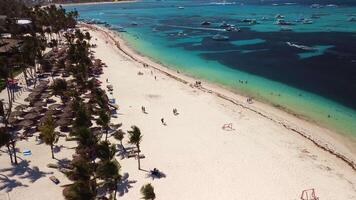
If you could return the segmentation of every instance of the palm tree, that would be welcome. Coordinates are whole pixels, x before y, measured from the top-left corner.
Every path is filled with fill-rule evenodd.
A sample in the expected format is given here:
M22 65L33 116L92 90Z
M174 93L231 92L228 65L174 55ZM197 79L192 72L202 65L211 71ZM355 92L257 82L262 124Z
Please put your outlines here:
M150 184L147 184L141 187L141 191L140 189L142 195L143 195L142 199L149 200L154 200L156 197L156 195L155 195L153 186L149 183Z
M95 192L92 189L91 185L86 182L78 181L77 181L72 184L68 186L63 190L63 194L66 200L94 200L96 196Z
M122 141L124 137L125 133L126 132L124 132L120 129L116 131L115 131L113 135L115 139L119 140L120 141L120 145L121 145L124 151L126 151L124 146L123 145Z
M110 116L106 111L102 109L101 111L100 109L99 115L99 119L98 117L97 124L101 126L102 126L102 127L105 131L105 141L107 141L107 140L109 129L110 120Z
M40 133L40 137L45 143L46 144L50 146L51 150L52 158L55 159L53 149L54 144L57 142L58 142L59 136L54 130L55 130L55 126L53 118L50 116L46 116L44 123L39 127Z
M141 169L140 164L140 144L142 140L142 135L140 129L136 126L132 126L131 129L133 129L128 131L129 135L129 143L136 146L137 148L137 153L138 167L139 171Z
M53 82L52 86L51 84L52 93L53 95L57 95L61 97L62 100L64 96L64 95L68 90L68 85L65 79L55 79Z
M11 138L11 134L10 134L7 132L5 127L1 127L0 130L0 149L2 146L6 146L8 150L8 155L9 153L11 163L13 163L12 152L11 154L10 146Z
M114 160L108 160L99 162L98 166L96 170L96 174L97 176L105 181L105 185L107 186L110 191L115 191L114 194L114 199L116 199L117 186L119 181L121 180L120 170L121 166L120 165L116 159L112 159Z
M116 151L116 149L114 145L110 145L110 143L106 141L103 141L98 144L97 143L96 149L97 157L102 160L106 161L111 160L114 158Z

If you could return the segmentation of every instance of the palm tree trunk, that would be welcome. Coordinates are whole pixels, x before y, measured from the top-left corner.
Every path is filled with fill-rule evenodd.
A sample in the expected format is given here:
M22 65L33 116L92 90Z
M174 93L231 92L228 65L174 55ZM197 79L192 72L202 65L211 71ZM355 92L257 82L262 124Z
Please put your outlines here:
M116 196L118 188L117 189L118 181L120 179L115 179L115 189L114 196L114 200L116 200Z
M138 152L137 153L138 167L139 171L141 169L140 164L140 149L138 144L137 146Z
M51 144L50 147L51 149L52 159L55 159L53 149L53 144Z
M105 143L107 141L108 133L108 129L106 129L106 130Z
M13 139L12 142L11 141L14 156L14 161L16 165L18 164L17 159L16 150L15 146L15 142Z
M125 153L126 150L124 146L123 145L122 140L120 140L120 143Z
M13 160L12 153L10 147L10 145L8 144L6 144L8 151L8 152L10 159L10 160L13 165Z

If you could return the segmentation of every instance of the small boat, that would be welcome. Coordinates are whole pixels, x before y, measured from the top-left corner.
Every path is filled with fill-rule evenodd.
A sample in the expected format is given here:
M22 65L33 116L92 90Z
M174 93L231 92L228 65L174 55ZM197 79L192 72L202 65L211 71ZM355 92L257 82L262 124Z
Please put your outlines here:
M313 21L310 19L305 19L301 22L304 24L313 24Z
M278 19L276 23L278 25L288 26L289 25L295 25L293 23L289 22L286 21L282 19Z
M257 24L257 23L256 19L244 19L241 21L247 23L252 24Z
M353 17L348 18L348 21L351 22L356 22L356 17L351 16Z
M293 47L304 50L309 51L314 51L318 49L311 47L308 46L295 44L290 42L286 42L287 45Z
M185 36L186 34L185 35L184 31L180 31L176 34L179 36Z
M238 32L242 30L238 27L232 26L229 27L225 28L225 30L229 32L233 31L237 31Z
M217 34L213 36L212 39L216 41L225 41L229 40L229 37L228 36L224 36L220 34Z
M224 20L220 25L221 28L226 28L232 26L229 24L227 24Z
M139 24L135 22L132 22L131 25L133 26L137 26Z
M309 7L312 8L317 8L318 9L324 7L322 5L318 4L313 4Z
M207 21L203 21L201 24L201 25L206 26L211 25L211 22Z
M284 19L284 16L280 14L276 14L275 17L277 19Z
M178 9L184 9L184 7L183 6L179 6Z

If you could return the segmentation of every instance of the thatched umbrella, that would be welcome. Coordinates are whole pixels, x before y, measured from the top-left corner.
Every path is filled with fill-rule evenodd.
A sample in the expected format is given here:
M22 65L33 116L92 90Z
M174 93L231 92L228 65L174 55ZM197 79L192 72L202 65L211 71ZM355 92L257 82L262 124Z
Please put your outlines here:
M93 135L99 135L103 134L102 129L101 127L94 127L90 128L90 129Z
M73 118L73 112L65 112L60 115L58 116L61 118Z
M10 116L8 120L9 123L12 124L19 122L18 121L18 119L11 116Z
M19 126L20 126L24 128L33 126L34 122L31 120L23 120L18 123L16 124Z
M53 99L49 99L49 97L45 97L47 98L46 101L47 104L52 104L57 102L57 101Z
M61 108L63 106L60 104L53 104L48 107L50 110L56 110Z
M39 81L39 85L35 88L42 87L47 87L49 83L49 81L47 80L41 80L43 81Z
M24 99L24 101L28 102L32 102L37 98L32 97L28 97Z
M47 103L42 101L37 101L39 102L36 102L32 105L35 107L43 107L47 105Z
M62 111L58 110L47 110L45 114L45 115L49 115L53 116L58 114Z
M43 113L47 111L47 109L41 106L37 107L35 107L29 111L29 113L34 112Z
M23 110L27 108L27 106L25 105L19 105L15 107L15 110Z
M28 97L34 98L38 98L39 97L41 93L39 92L33 92L29 94Z
M44 99L48 98L52 96L53 95L48 92L44 92L41 94L41 98Z
M39 117L39 113L35 112L31 112L33 113L29 113L22 117L27 120L31 120L36 118Z
M22 111L14 111L12 112L11 112L10 116L13 117L20 116L26 113Z
M62 111L65 112L72 112L73 110L72 106L67 105Z
M54 123L58 126L65 127L71 125L71 120L67 118L62 118L58 120Z

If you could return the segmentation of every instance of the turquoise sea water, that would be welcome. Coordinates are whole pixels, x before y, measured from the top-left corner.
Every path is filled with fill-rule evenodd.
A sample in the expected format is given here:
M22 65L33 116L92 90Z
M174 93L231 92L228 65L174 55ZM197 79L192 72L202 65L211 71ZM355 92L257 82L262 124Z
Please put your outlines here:
M344 6L313 9L306 5L285 5L281 6L244 4L237 2L223 5L210 1L141 1L134 3L68 6L67 9L77 9L83 19L97 19L109 23L113 28L122 27L128 32L120 33L130 45L139 52L172 68L193 76L199 78L214 82L228 88L262 100L278 106L356 139L356 64L355 43L352 39L356 40L356 22L351 22L347 19L356 14L356 7ZM275 24L275 17L278 13L284 16L286 21L292 22L294 26L289 26L290 31L281 31L281 27ZM227 32L218 25L224 21L241 27L241 32ZM229 41L215 41L210 38L217 33L231 37ZM285 42L309 47L313 50L307 50L288 45ZM313 24L304 24L299 21L304 18L313 19ZM256 19L259 24L251 24L241 21L245 19ZM201 21L211 21L211 26L202 26ZM178 5L185 8L178 10Z

